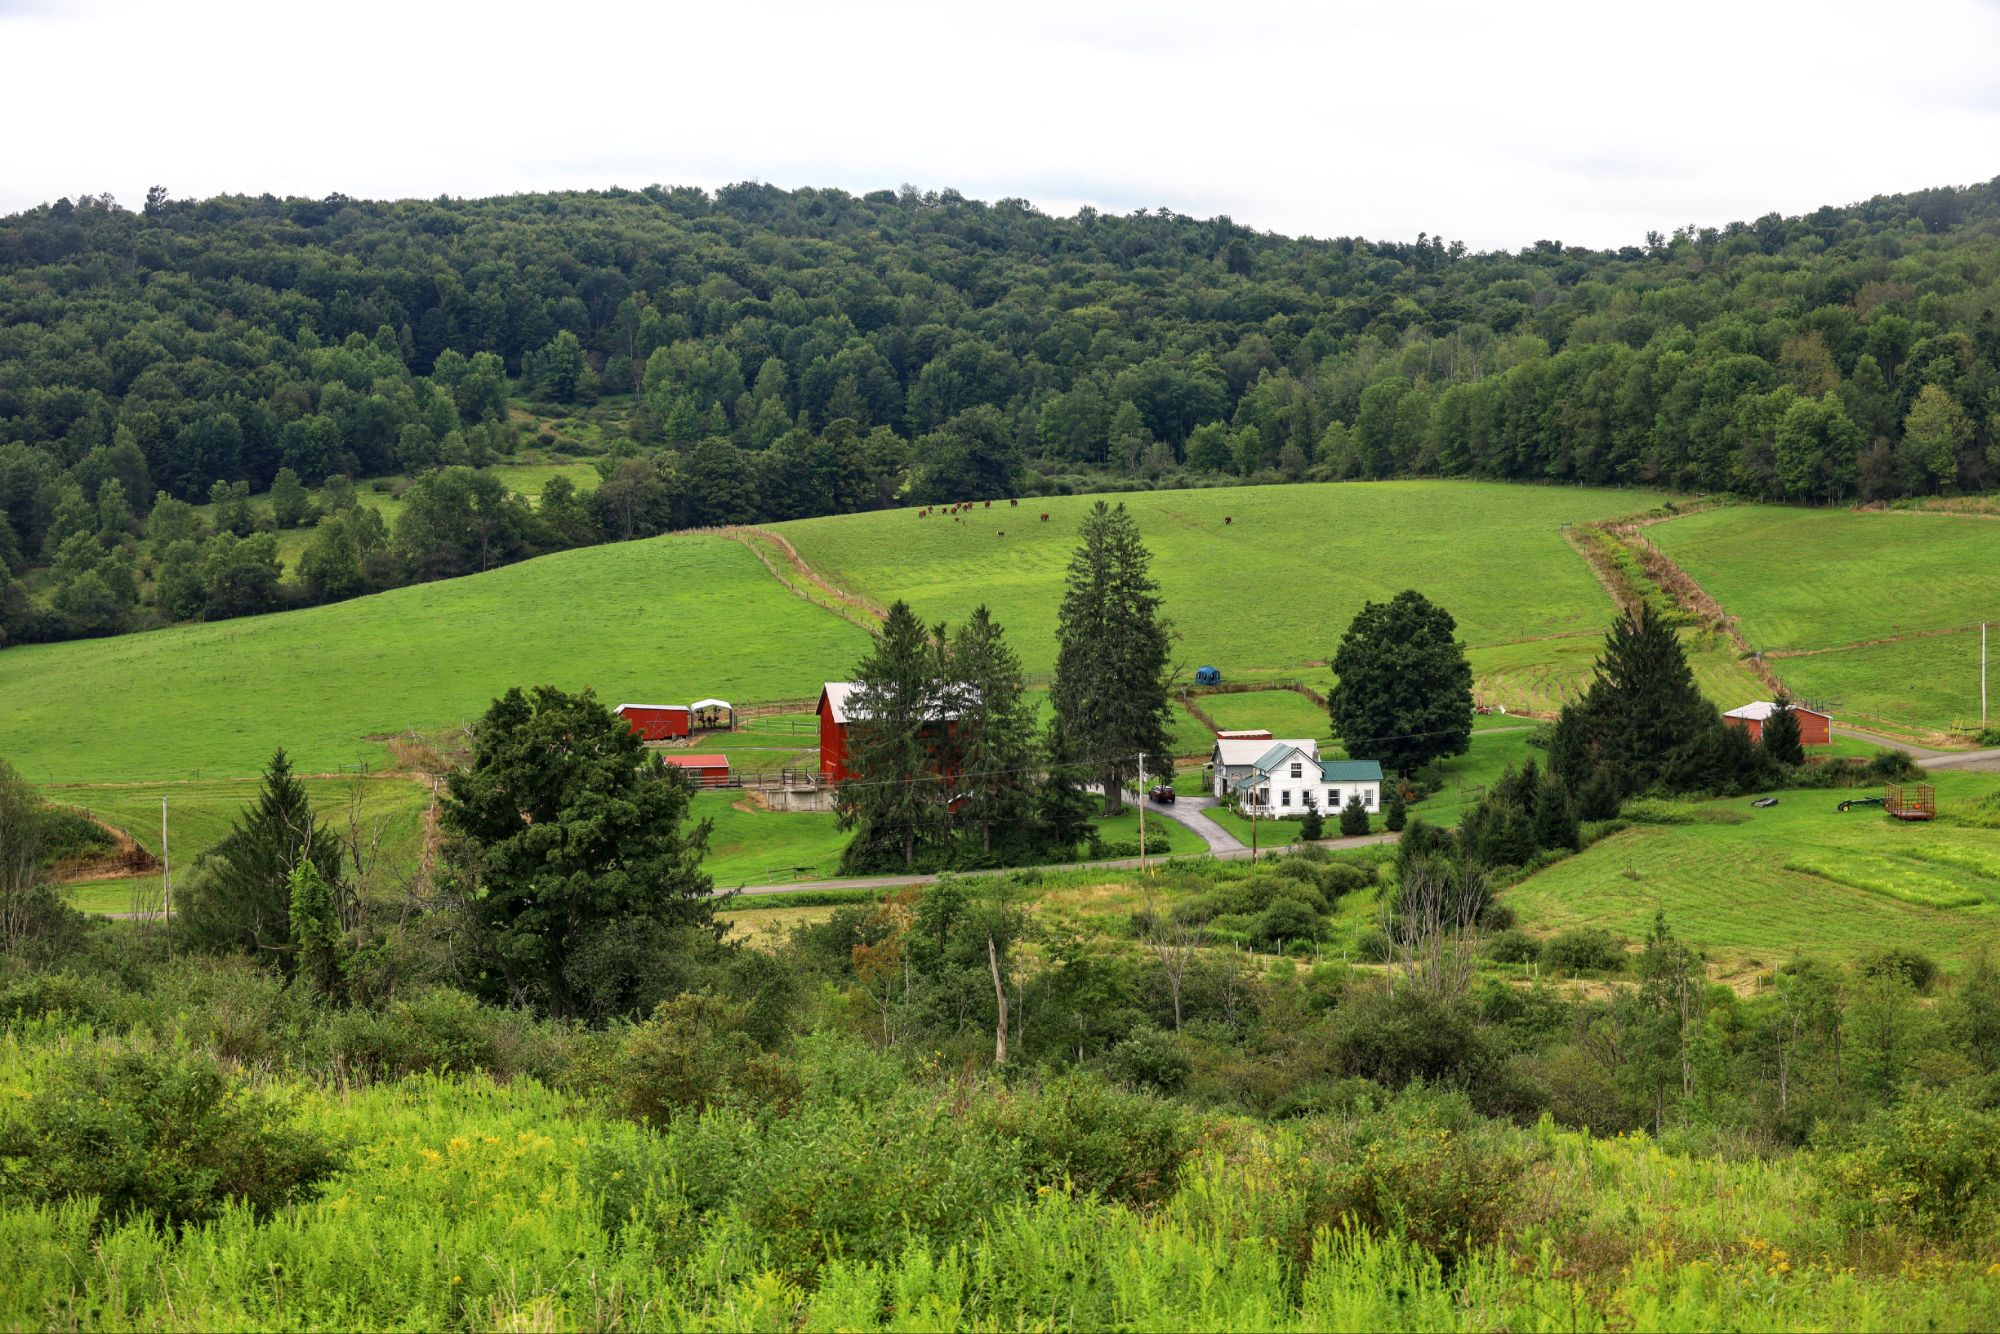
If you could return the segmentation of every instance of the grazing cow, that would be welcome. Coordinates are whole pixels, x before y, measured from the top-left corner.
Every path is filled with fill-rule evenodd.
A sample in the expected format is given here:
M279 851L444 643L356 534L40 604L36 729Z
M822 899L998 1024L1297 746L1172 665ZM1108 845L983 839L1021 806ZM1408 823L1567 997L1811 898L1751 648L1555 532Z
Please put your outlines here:
M1010 498L1009 503L1010 507L1018 507L1018 499Z
M1050 516L1046 511L1040 514L1040 522L1047 522L1050 520Z
M988 500L984 502L984 508L991 508L992 502Z
M1004 538L1005 534L1004 530L1000 530L996 532L996 536L1000 538Z
M1226 527L1233 523L1233 518L1229 516L1225 516L1224 522Z

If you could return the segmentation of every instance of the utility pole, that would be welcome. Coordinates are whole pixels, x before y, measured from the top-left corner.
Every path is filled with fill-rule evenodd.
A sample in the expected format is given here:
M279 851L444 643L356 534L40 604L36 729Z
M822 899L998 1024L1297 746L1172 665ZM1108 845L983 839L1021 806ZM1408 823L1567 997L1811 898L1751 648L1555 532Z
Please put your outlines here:
M1147 871L1146 808L1150 798L1146 783L1145 758L1143 753L1138 756L1139 814L1139 851L1142 874Z
M1251 860L1254 866L1257 859L1257 794L1254 787L1251 791L1250 812L1251 836Z
M162 807L163 924L165 936L167 958L171 962L172 952L171 937L172 923L170 847L168 841L168 799L163 794Z
M1981 631L1981 680L1980 684L1981 704L1980 725L1983 732L1988 726L1987 701L1987 624L1982 622L1980 627Z

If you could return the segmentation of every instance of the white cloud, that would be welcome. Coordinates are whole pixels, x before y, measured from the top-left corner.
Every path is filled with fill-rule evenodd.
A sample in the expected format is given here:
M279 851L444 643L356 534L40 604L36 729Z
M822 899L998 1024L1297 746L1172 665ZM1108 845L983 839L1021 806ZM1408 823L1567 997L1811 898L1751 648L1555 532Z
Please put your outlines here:
M1612 246L1687 222L1709 224L2000 174L2000 9L1966 0L1883 8L1838 0L1803 7L1699 2L1672 10L1586 3L1425 5L1021 3L978 9L935 3L646 3L441 5L365 0L318 8L227 0L1 0L0 211L107 190L133 205L154 182L183 197L221 192L424 196L670 182L712 186L747 178L865 190L911 183L984 197L1025 196L1047 210L1164 206L1286 232L1407 238L1424 229L1486 248L1543 239Z

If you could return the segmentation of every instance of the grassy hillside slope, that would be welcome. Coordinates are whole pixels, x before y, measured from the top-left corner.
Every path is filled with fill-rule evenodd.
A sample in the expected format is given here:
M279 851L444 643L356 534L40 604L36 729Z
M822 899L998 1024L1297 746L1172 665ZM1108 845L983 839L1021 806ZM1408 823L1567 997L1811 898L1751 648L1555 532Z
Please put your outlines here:
M0 654L0 754L35 781L126 781L167 777L253 775L280 744L304 773L382 761L382 749L366 737L469 722L508 686L549 682L569 688L594 687L603 701L784 698L811 693L827 668L846 669L864 648L864 632L784 591L743 546L714 535L679 535L555 555L473 577L404 589L326 607L103 640L14 648Z
M2000 622L2000 523L1973 515L1797 509L1751 506L1713 510L1649 527L1645 535L1693 576L1733 617L1751 646L1765 652L1778 676L1805 696L1829 700L1841 713L1881 715L1891 722L1937 730L1978 715L1978 638L1975 626L1981 620Z
M1141 493L1122 496L1154 556L1154 569L1180 637L1176 654L1188 669L1214 663L1228 679L1295 673L1330 657L1354 612L1413 586L1451 610L1467 643L1476 649L1573 636L1577 679L1585 674L1614 606L1581 560L1563 543L1562 525L1646 509L1661 498L1648 493L1455 482L1407 481ZM975 509L962 521L904 510L778 525L807 561L838 584L880 602L905 598L930 618L958 621L983 601L1007 628L1030 671L1046 671L1054 664L1056 612L1078 525L1098 497L1059 497ZM1512 667L1518 652L1491 655ZM1489 655L1473 653L1476 672Z

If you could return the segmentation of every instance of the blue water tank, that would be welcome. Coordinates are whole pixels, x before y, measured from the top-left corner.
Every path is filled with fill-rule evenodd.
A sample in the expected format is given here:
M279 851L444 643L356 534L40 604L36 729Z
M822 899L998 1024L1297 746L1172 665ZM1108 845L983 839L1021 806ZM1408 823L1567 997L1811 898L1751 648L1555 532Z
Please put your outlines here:
M1215 666L1204 665L1198 669L1195 678L1196 683L1200 685L1213 685L1220 684L1222 678L1219 670Z

